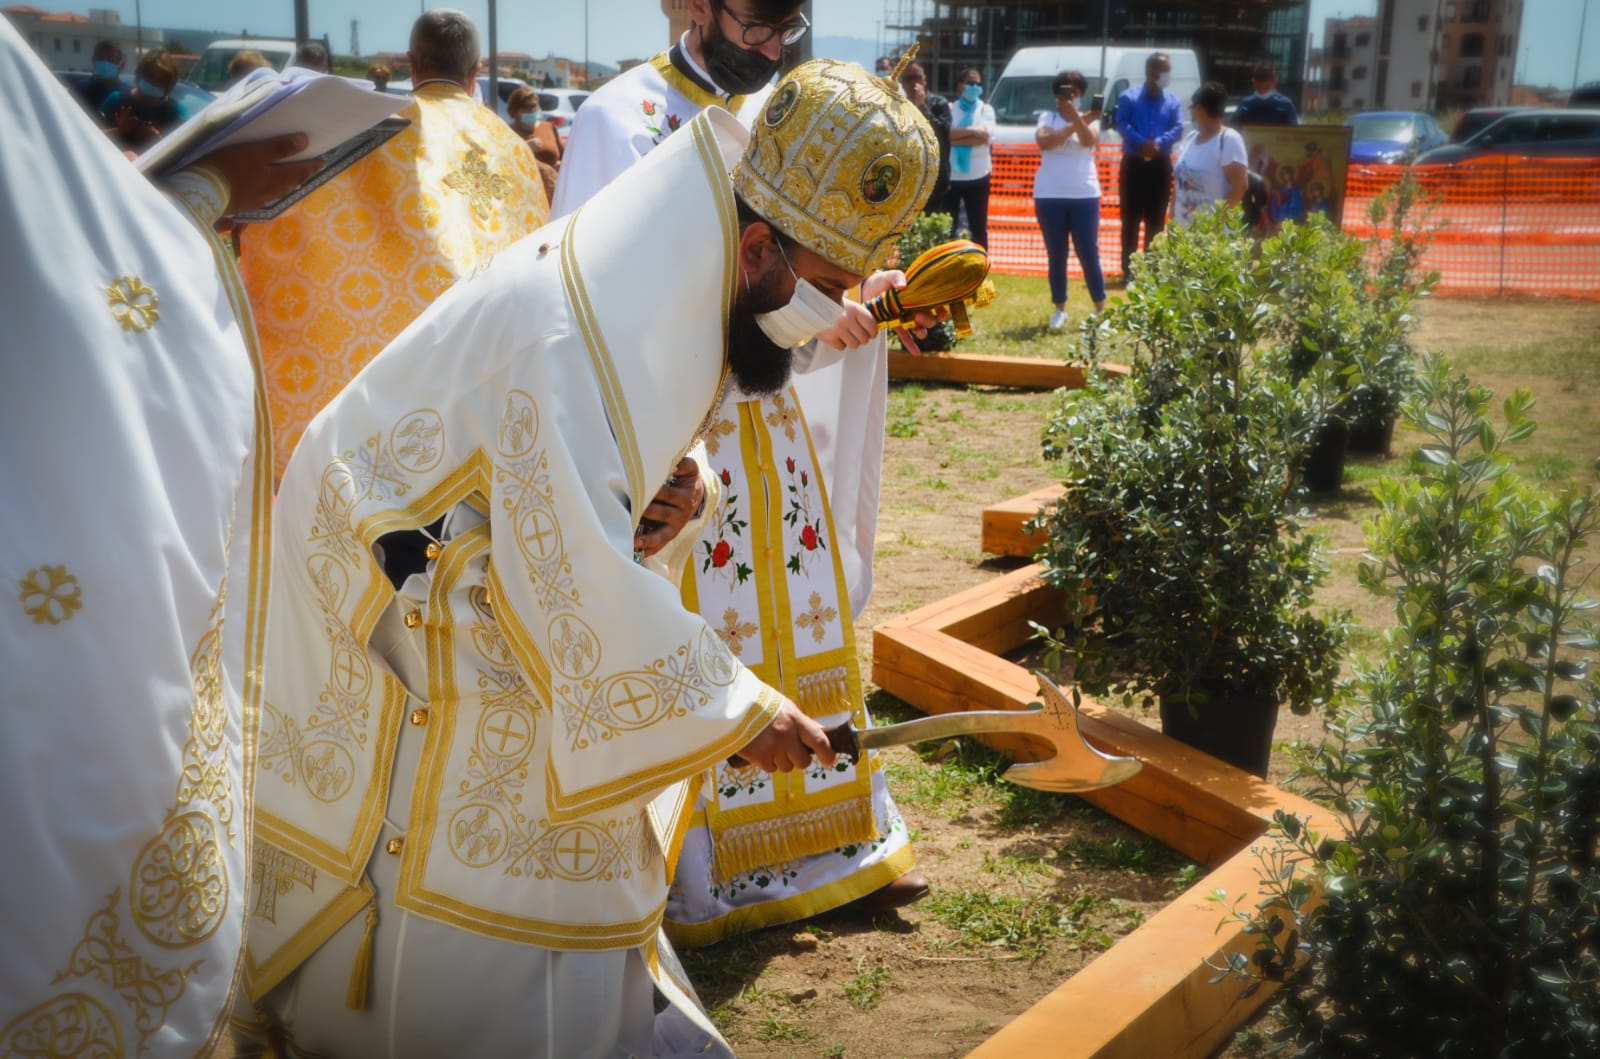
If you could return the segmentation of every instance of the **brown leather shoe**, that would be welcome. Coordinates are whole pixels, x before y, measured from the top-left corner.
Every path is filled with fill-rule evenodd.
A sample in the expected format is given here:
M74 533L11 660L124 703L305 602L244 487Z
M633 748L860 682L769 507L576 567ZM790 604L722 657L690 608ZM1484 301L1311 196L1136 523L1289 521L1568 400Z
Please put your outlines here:
M927 878L916 871L909 871L876 890L862 896L849 904L848 909L866 914L874 914L904 907L922 899L929 893L930 887Z

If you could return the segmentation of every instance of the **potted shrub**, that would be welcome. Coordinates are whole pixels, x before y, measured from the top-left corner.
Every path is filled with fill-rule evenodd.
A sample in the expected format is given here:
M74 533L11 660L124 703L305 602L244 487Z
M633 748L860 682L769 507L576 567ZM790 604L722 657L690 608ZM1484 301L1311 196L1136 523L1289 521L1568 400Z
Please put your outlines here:
M1423 208L1422 193L1409 168L1403 180L1372 200L1367 217L1374 233L1366 254L1366 297L1361 302L1347 341L1350 353L1341 370L1350 392L1340 411L1349 425L1349 448L1352 452L1388 454L1398 414L1416 385L1416 356L1411 344L1415 305L1438 283L1438 271L1421 271L1421 255L1435 227L1429 210Z
M1278 816L1275 841L1262 844L1261 906L1233 910L1259 939L1256 952L1230 954L1225 973L1282 984L1280 1051L1303 1057L1389 1056L1600 1055L1600 682L1589 668L1598 644L1584 556L1600 533L1600 490L1593 481L1541 496L1514 473L1504 446L1532 432L1526 393L1507 399L1504 426L1485 416L1492 395L1427 362L1408 419L1431 438L1422 449L1428 466L1417 480L1382 482L1362 582L1393 600L1396 620L1379 659L1359 669L1349 708L1331 724L1329 738L1298 754L1309 795L1329 807L1343 834L1312 834L1298 817Z
M1310 492L1330 492L1339 488L1345 451L1387 454L1400 405L1415 384L1414 355L1410 341L1416 300L1430 291L1438 275L1419 273L1420 256L1429 232L1417 221L1418 187L1409 176L1373 201L1368 218L1375 233L1371 244L1344 233L1326 217L1314 214L1302 225L1289 224L1262 245L1262 254L1272 273L1271 282L1284 304L1275 315L1274 338L1287 345L1289 370L1297 379L1325 360L1340 383L1340 395L1321 424L1306 465L1305 480Z
M1092 362L1108 351L1133 369L1128 379L1108 380L1091 371L1086 389L1064 392L1045 433L1046 456L1060 461L1065 492L1059 506L1039 521L1049 535L1041 554L1047 579L1062 590L1078 634L1049 636L1054 649L1071 657L1075 680L1091 694L1159 702L1164 731L1259 775L1265 775L1275 720L1281 702L1302 714L1327 697L1337 670L1343 628L1338 619L1311 612L1311 591L1324 575L1316 542L1302 533L1297 517L1298 470L1335 388L1327 364L1316 365L1292 379L1284 346L1269 341L1282 300L1272 291L1271 271L1238 221L1218 211L1188 229L1169 231L1138 264L1127 297L1085 330L1085 357Z

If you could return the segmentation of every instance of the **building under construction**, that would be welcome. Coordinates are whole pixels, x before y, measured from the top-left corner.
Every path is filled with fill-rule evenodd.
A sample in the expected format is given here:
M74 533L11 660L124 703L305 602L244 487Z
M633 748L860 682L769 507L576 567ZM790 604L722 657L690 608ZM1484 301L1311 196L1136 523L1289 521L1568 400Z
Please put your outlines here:
M1251 92L1250 73L1258 62L1271 61L1279 72L1280 90L1299 103L1306 60L1309 0L993 0L986 2L919 0L884 0L885 53L896 53L915 40L923 42L919 59L927 70L933 91L951 93L959 72L970 67L980 69L991 86L1017 48L1039 45L1108 43L1113 46L1190 47L1198 54L1202 79L1219 81L1235 96Z

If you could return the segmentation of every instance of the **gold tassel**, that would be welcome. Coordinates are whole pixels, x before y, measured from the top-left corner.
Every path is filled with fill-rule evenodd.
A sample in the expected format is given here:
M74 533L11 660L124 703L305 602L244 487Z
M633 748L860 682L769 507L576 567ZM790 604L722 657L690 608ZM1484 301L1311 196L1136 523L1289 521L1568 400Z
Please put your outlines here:
M363 1010L367 1009L375 928L378 918L375 899L367 908L364 933L358 947L347 992L346 1005L350 1010Z
M879 838L870 798L854 799L825 808L795 815L779 820L768 820L734 827L715 836L712 849L713 875L725 883L738 875L764 867L773 867L855 842L867 842Z

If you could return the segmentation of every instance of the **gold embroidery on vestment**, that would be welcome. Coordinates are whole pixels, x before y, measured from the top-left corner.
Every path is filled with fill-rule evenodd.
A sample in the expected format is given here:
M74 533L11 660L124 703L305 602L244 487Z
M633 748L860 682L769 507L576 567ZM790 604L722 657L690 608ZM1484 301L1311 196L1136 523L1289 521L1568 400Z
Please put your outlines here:
M0 1053L9 1056L94 1056L120 1059L126 1052L119 1025L112 1013L93 997L82 993L68 993L53 998L15 1017L0 1033Z
M487 219L493 210L493 201L504 201L511 186L510 182L503 174L489 171L486 153L480 148L473 145L462 157L460 167L445 176L442 182L448 187L467 196L472 211L481 219Z
M287 895L297 883L314 892L316 887L317 873L315 867L276 847L256 842L254 854L254 873L258 894L252 912L269 923L276 924L276 903L278 897Z
M722 627L716 630L718 634L735 655L742 655L744 640L758 635L760 628L753 622L742 619L736 608L730 607L724 612Z
M73 950L68 967L55 976L52 983L59 984L74 978L96 979L112 989L129 1005L134 1014L134 1028L140 1033L139 1052L143 1053L147 1039L164 1025L169 1011L181 998L186 988L188 976L198 970L204 961L197 960L185 967L162 970L141 959L121 934L118 912L122 892L119 888L111 894L105 907L91 916L82 939Z
M83 606L81 590L77 578L61 565L45 565L29 571L19 582L19 599L24 611L37 624L60 624L70 619Z
M187 812L173 819L158 837L148 844L138 857L130 879L130 910L136 925L147 939L164 948L184 948L208 938L221 926L229 901L229 881L215 823L203 813Z
M778 393L771 398L774 411L768 413L765 418L768 424L775 429L781 429L788 440L794 443L797 439L796 427L801 421L799 407L788 404L784 394Z
M113 316L125 331L143 332L152 328L159 318L159 297L140 277L124 276L116 279L104 290Z
M834 607L824 605L820 593L814 591L809 597L807 610L803 612L796 618L795 623L802 630L809 630L814 640L819 643L824 641L826 634L826 626L838 618L838 612Z

